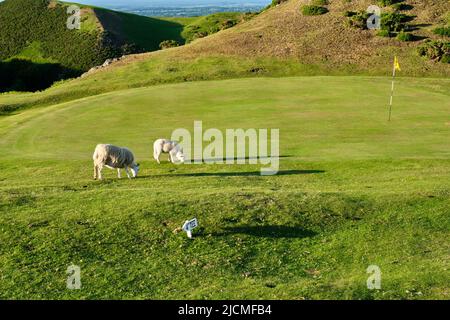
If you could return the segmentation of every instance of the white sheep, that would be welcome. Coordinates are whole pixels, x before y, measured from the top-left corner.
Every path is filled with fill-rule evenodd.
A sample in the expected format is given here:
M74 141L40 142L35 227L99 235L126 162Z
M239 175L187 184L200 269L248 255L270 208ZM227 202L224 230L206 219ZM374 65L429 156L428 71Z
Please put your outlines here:
M178 142L165 139L159 139L154 142L154 158L158 163L159 165L160 161L159 158L162 152L163 153L168 153L169 155L169 162L175 163L174 159L178 159L183 164L185 159L182 146L178 144Z
M128 169L130 169L132 173L133 178L137 177L139 169L139 164L135 164L133 153L129 149L115 146L108 144L98 144L95 149L93 156L94 164L94 179L102 180L102 176L101 172L104 166L105 166L111 169L117 169L118 173L118 178L121 179L121 174L120 169L124 169L129 179L131 179Z

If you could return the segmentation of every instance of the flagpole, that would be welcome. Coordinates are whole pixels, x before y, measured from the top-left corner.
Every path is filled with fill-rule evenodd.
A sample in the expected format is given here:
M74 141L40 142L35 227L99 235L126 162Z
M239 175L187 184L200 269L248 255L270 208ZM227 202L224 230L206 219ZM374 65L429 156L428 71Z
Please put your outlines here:
M390 123L391 119L392 107L393 102L394 90L395 79L396 71L396 62L394 57L394 59L392 81L391 92L390 101L389 112L389 116L388 120Z

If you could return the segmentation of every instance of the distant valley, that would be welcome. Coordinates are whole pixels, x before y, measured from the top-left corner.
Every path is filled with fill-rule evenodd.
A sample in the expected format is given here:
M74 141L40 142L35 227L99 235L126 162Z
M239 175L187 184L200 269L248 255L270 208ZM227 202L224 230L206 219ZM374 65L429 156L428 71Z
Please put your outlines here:
M212 5L201 6L159 7L145 7L141 8L129 7L122 7L114 8L114 10L136 14L145 16L156 17L189 17L202 16L220 12L255 12L259 11L265 7L264 5L248 4L241 5L216 6Z

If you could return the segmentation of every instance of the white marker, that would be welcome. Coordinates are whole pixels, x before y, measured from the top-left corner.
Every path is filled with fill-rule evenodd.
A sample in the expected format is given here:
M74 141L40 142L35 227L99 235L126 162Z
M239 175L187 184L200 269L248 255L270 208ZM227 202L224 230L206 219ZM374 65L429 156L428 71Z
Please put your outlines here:
M198 226L198 222L196 218L193 218L195 219L185 221L185 222L182 228L187 234L188 238L192 238L192 230Z

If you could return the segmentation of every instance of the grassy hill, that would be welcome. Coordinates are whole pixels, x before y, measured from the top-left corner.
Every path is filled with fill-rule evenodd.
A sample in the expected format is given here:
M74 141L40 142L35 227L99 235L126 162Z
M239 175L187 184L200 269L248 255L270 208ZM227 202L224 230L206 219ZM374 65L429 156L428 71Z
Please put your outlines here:
M109 10L102 8L77 4L81 9L81 30L69 30L66 26L68 15L66 11L71 3L64 3L51 0L6 0L0 4L0 18L2 31L0 35L0 64L0 91L33 91L45 89L55 81L77 76L95 66L101 65L106 59L139 52L159 50L161 42L172 39L181 45L196 38L208 35L238 23L243 14L237 13L223 13L215 14L210 17L180 18L153 18ZM18 62L9 63L13 60L22 60ZM29 79L22 74L30 75Z
M17 90L26 90L33 91L47 88L53 81L77 76L95 66L101 65L106 59L135 52L150 51L158 50L160 42L171 39L184 43L182 36L183 26L178 23L160 19L144 17L99 8L80 5L81 11L81 30L69 30L66 26L68 15L66 11L70 4L46 0L6 0L0 4L0 19L1 23L0 44L0 91ZM30 77L23 77L25 73Z
M427 39L408 42L378 36L376 31L351 28L346 25L345 12L363 10L369 5L371 1L330 1L327 14L319 16L302 16L300 9L306 2L301 0L290 0L267 10L247 21L243 21L234 27L194 41L183 47L138 55L133 55L105 69L93 73L86 77L61 84L40 94L32 95L14 95L0 96L0 110L16 110L31 106L46 105L109 91L164 83L244 77L314 75L368 75L383 76L391 74L393 56L398 55L403 70L397 76L430 77L450 77L450 65L421 57L418 53L418 49ZM433 33L433 29L447 24L450 10L450 2L443 0L427 0L420 3L405 1L413 7L406 14L416 16L409 24L415 26L415 35L435 40L447 38ZM392 11L392 7L385 7L385 11ZM188 24L199 24L190 20Z
M388 78L360 77L295 77L280 79L244 79L176 84L120 91L0 118L0 226L0 298L5 299L43 298L236 299L448 299L448 261L450 166L448 120L450 80L399 78L393 121L388 124L386 103L390 85ZM260 177L258 165L158 165L150 158L153 139L169 136L174 128L192 129L193 120L203 120L204 128L280 128L281 163L279 176ZM137 180L117 180L115 172L105 171L105 182L93 182L91 153L98 142L110 142L131 147L143 168ZM82 290L66 290L66 269L71 263L81 267ZM374 264L382 269L382 290L369 291L366 286L367 267ZM201 224L193 240L173 231L195 215Z

